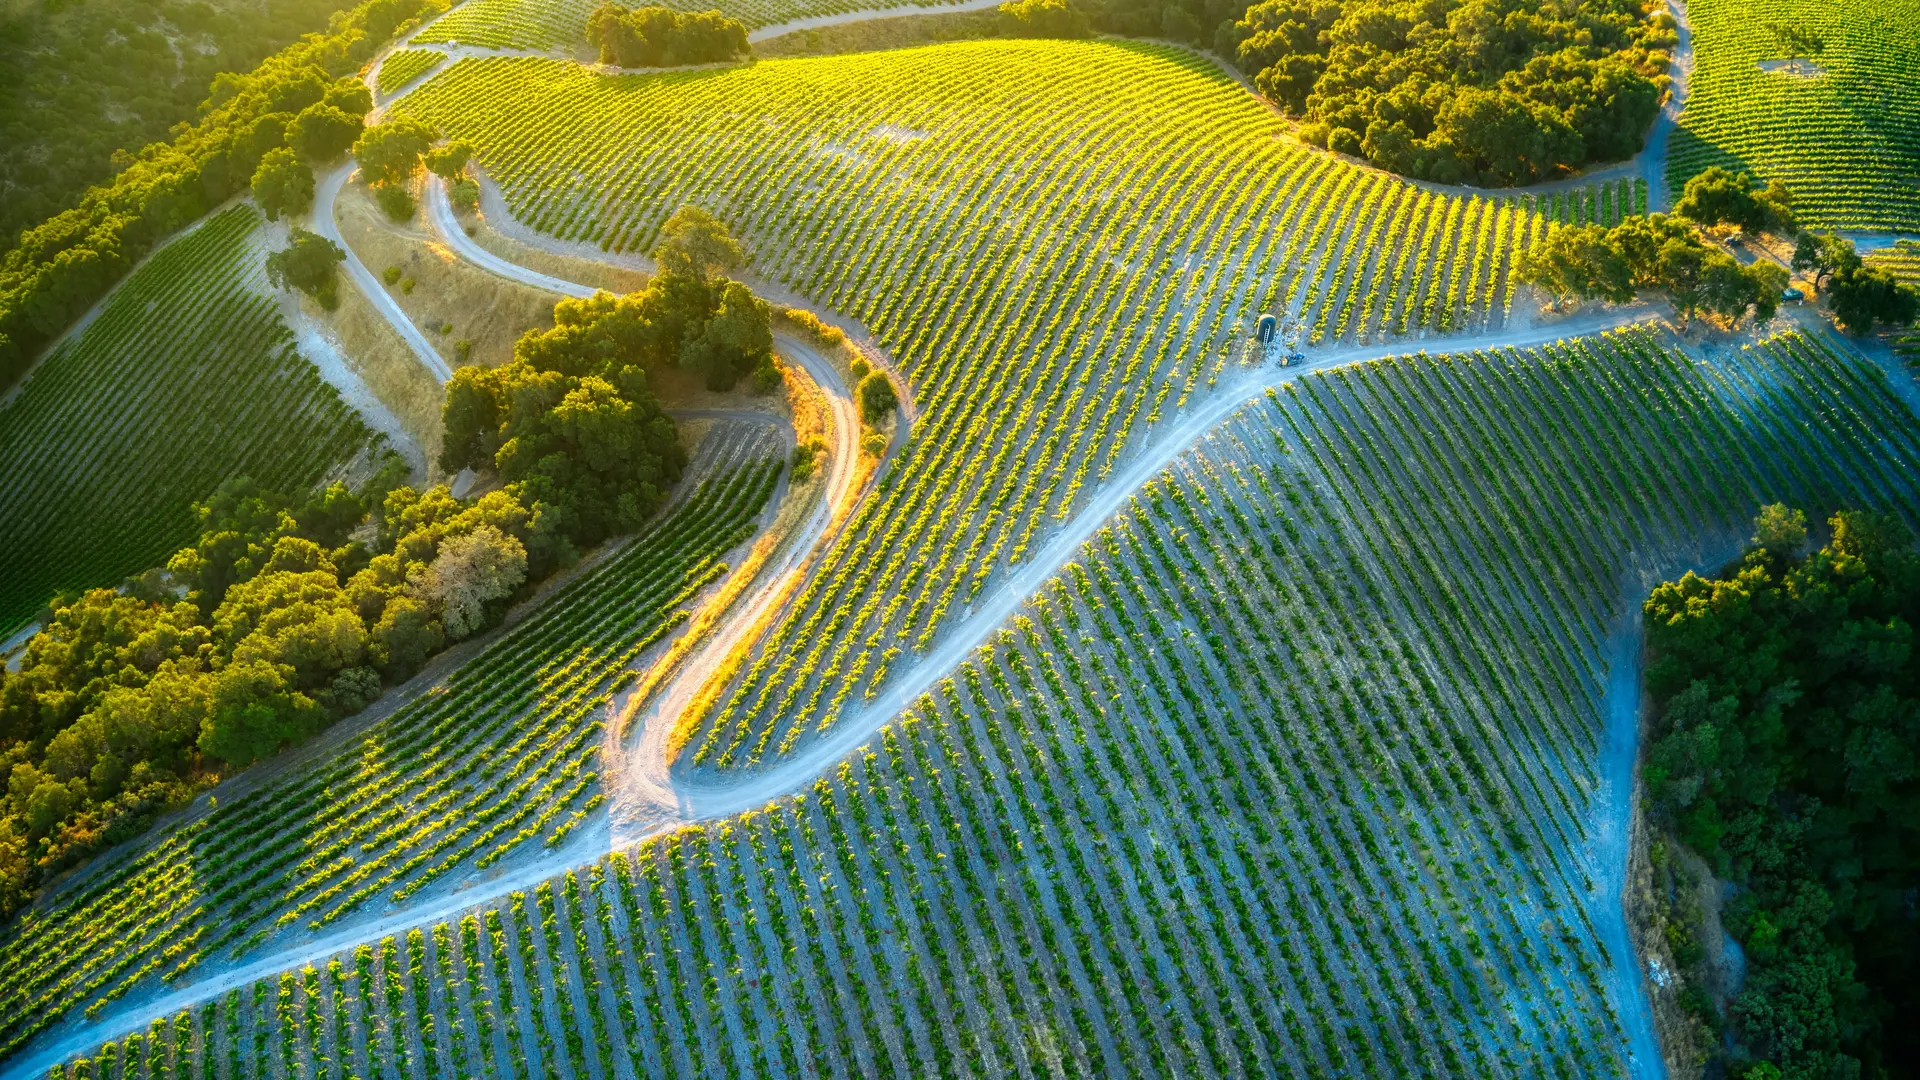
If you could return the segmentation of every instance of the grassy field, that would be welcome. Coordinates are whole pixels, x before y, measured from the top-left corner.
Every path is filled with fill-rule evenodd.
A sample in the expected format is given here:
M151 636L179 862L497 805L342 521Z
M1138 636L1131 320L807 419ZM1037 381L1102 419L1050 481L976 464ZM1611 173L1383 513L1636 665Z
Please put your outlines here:
M107 299L97 319L61 345L0 410L0 586L0 637L31 619L55 592L112 585L165 559L197 535L192 506L230 477L249 476L270 490L300 492L373 447L375 437L299 352L266 287L263 256L251 240L263 222L251 205L222 211L152 257Z
M1687 102L1671 141L1667 180L1676 193L1698 171L1717 164L1788 183L1802 224L1851 229L1920 231L1920 84L1912 75L1920 69L1920 1L1893 0L1867 5L1839 5L1813 0L1692 0L1687 6L1696 55ZM1777 25L1805 28L1825 41L1812 66L1782 71L1775 62L1786 60L1770 27Z
M669 835L455 917L229 992L116 1044L63 1075L112 1076L128 1060L155 1076L1145 1076L1196 1075L1589 1077L1626 1074L1624 1019L1602 926L1619 914L1593 824L1602 810L1609 639L1649 581L1738 541L1759 502L1891 507L1913 520L1920 429L1867 363L1800 336L1694 357L1641 330L1532 350L1388 360L1308 375L1240 411L1140 495L975 658L801 798Z
M9 930L0 962L0 1057L69 1014L194 977L202 964L247 955L273 938L317 931L369 905L378 910L407 899L445 876L487 869L520 850L560 845L603 800L597 780L606 702L634 659L685 620L681 605L727 571L719 557L748 537L777 477L779 445L770 433L755 432L712 451L722 456L697 468L709 477L684 503L611 560L574 582L437 685L363 731L215 809L157 833Z
M1023 41L970 43L653 76L604 77L567 62L536 59L462 60L409 96L398 108L472 141L518 217L539 229L619 251L647 251L661 222L682 202L696 202L723 217L758 253L753 272L862 320L905 369L921 411L912 442L694 745L701 762L726 767L771 760L873 695L909 651L919 651L1007 565L1018 562L1146 432L1243 360L1253 322L1265 310L1298 315L1304 343L1352 343L1500 327L1510 312L1516 251L1557 217L1613 218L1644 201L1644 191L1614 185L1541 199L1445 197L1302 150L1284 138L1284 124L1205 59L1155 45Z

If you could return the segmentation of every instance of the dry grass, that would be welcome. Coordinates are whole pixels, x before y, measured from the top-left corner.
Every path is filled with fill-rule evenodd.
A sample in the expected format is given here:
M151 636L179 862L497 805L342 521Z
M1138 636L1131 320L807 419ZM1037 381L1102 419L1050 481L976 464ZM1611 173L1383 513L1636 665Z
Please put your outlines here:
M514 342L529 329L547 329L553 325L552 309L558 295L498 277L467 263L434 239L418 216L407 225L396 225L383 216L358 184L341 193L338 215L341 233L363 262L378 276L397 266L402 280L414 282L409 292L398 283L387 286L392 296L450 367L466 363L496 366L510 360ZM456 345L462 339L472 344L463 359Z
M420 444L427 457L430 476L437 477L437 460L441 444L441 409L444 393L440 383L419 362L407 346L360 292L344 281L338 290L339 304L334 312L326 312L305 295L299 299L305 313L329 327L346 362L385 406Z

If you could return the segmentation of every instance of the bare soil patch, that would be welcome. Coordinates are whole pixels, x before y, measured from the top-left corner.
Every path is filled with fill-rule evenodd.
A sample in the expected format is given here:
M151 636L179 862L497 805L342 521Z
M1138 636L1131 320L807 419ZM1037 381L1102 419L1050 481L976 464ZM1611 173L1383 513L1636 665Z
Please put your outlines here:
M1825 68L1809 60L1793 60L1776 59L1758 61L1757 66L1762 72L1798 79L1817 79L1825 76L1827 72Z

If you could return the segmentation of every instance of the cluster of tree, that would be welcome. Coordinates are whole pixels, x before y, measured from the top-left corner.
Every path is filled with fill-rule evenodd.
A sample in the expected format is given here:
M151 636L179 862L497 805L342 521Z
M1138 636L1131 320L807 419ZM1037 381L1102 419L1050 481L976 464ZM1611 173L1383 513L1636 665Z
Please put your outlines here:
M1731 1072L1749 1080L1912 1075L1920 1068L1920 1031L1904 1021L1920 1014L1920 925L1913 903L1920 881L1920 675L1913 650L1920 613L1920 563L1907 530L1896 519L1866 512L1843 512L1830 519L1831 543L1804 558L1805 514L1775 505L1762 512L1754 546L1717 580L1691 574L1656 588L1644 608L1651 659L1645 681L1658 711L1645 761L1644 778L1658 820L1739 887L1723 916L1748 957L1744 986L1731 1006Z
M1763 189L1756 189L1754 178L1747 172L1736 173L1715 165L1696 175L1685 185L1681 199L1674 205L1674 212L1703 226L1732 225L1752 233L1775 233L1792 236L1797 230L1790 191L1776 178Z
M1022 37L1076 39L1090 36L1092 32L1091 21L1085 13L1067 0L1015 0L998 7L1006 34Z
M338 114L349 118L355 131L371 100L352 74L388 38L407 21L445 9L445 0L368 0L349 12L335 13L325 33L309 34L246 74L218 74L198 119L177 128L172 142L152 143L128 159L111 182L88 190L75 206L22 233L18 244L0 262L0 387L17 380L41 348L95 302L150 248L250 184L270 152L286 148L296 155L321 153L336 134Z
M743 285L720 275L745 263L745 253L716 218L688 205L669 218L654 256L659 269L641 290L617 297L605 292L556 304L553 329L527 332L516 344L512 361L497 368L461 367L449 382L443 413L442 469L491 470L522 492L569 538L585 544L636 527L656 509L685 462L674 426L660 409L647 374L671 366L699 373L710 389L727 390L748 376L764 391L782 378L772 355L771 307Z
M731 61L749 55L746 25L717 11L683 12L657 5L629 9L605 0L591 12L587 24L588 41L598 49L601 63L627 67L662 67Z
M1791 263L1795 271L1812 274L1839 324L1851 333L1866 334L1878 323L1904 327L1920 317L1920 294L1883 268L1864 265L1852 242L1829 231L1806 232L1799 236Z
M38 881L98 848L124 839L222 775L364 708L389 684L412 675L434 652L497 621L510 599L557 565L570 549L548 520L513 488L461 503L442 485L423 492L393 485L391 468L357 492L337 482L306 502L289 501L234 480L199 508L201 536L196 543L119 589L99 589L52 603L17 672L0 675L0 773L7 785L0 807L0 913L14 909Z
M243 4L182 0L132 5L96 0L66 0L60 3L10 5L0 19L0 157L0 251L12 245L22 230L76 204L89 185L104 182L131 160L130 151L167 136L172 125L192 119L212 80L222 71L247 71L307 30L321 29L344 0L268 0Z
M1557 229L1523 253L1518 269L1521 279L1545 288L1558 297L1627 302L1643 291L1663 293L1688 320L1699 310L1733 323L1749 312L1758 323L1772 318L1789 279L1785 269L1763 260L1744 266L1731 256L1707 246L1691 223L1679 217L1656 214L1630 217L1611 229L1590 225Z
M1301 119L1303 139L1405 175L1444 183L1523 184L1595 162L1623 159L1636 152L1660 107L1674 34L1672 17L1638 0L1426 0L1418 5L1389 0L1263 0L1216 34L1215 48L1251 76L1259 90L1290 115Z
M1246 0L1078 0L1095 30L1135 38L1158 38L1200 48L1214 48L1226 56L1232 56L1232 27L1247 9ZM1075 0L1063 0L1071 7Z
M462 139L439 145L440 134L432 127L410 118L399 118L366 129L352 146L360 177L371 187L377 204L394 221L408 221L417 209L409 186L423 165L453 185L473 183L464 176L474 148ZM477 200L477 187L470 192Z

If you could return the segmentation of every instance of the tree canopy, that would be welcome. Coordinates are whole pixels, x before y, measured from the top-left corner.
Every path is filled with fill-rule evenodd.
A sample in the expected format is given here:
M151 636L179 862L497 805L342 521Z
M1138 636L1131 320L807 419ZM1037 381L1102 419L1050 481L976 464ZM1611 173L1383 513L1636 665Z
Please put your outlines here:
M295 226L291 234L289 247L268 256L266 266L269 281L277 287L297 289L315 297L329 311L336 305L337 266L345 260L345 253L333 242L307 230Z
M1920 883L1920 672L1913 658L1914 627L1920 615L1920 562L1905 526L1891 517L1855 510L1832 517L1828 545L1804 557L1805 517L1785 507L1768 507L1757 523L1755 545L1717 579L1690 574L1656 588L1644 607L1650 658L1645 684L1658 709L1643 773L1658 818L1741 889L1726 908L1726 923L1746 951L1750 969L1732 1009L1738 1051L1766 1064L1743 1075L1802 1078L1910 1074L1920 1063L1920 1040L1902 1018L1920 1014L1913 972L1920 961L1920 927L1911 900Z
M1630 217L1611 229L1590 225L1559 228L1524 252L1518 268L1522 278L1559 296L1624 303L1646 290L1666 295L1686 318L1702 310L1732 324L1749 313L1759 323L1773 317L1789 278L1782 268L1763 260L1744 266L1730 256L1707 247L1692 226L1681 218L1657 214Z
M1681 198L1674 206L1674 213L1706 226L1730 224L1751 232L1776 232L1792 236L1798 230L1791 207L1791 194L1779 179L1771 180L1765 189L1755 191L1753 177L1746 172L1735 173L1715 165L1695 175L1686 185Z
M1303 139L1405 175L1446 183L1524 184L1597 162L1623 159L1637 152L1665 94L1665 71L1674 39L1670 15L1650 16L1635 0L1560 0L1544 4L1513 0L1433 0L1415 5L1382 0L1264 0L1221 29L1215 42L1283 111L1302 120Z
M386 683L406 679L447 642L469 636L499 619L509 599L570 556L567 542L512 489L462 503L442 485L423 492L393 486L391 466L357 492L338 482L304 500L289 500L237 479L198 507L200 539L118 590L103 587L52 603L17 672L0 674L0 774L7 786L0 804L0 913L15 908L35 882L100 846L116 842L230 770L271 753L369 705Z
M746 25L717 11L683 12L657 5L629 9L605 0L591 12L587 24L588 41L598 49L600 62L625 67L661 67L721 62L749 55Z
M1920 319L1920 294L1885 269L1864 264L1851 241L1828 231L1801 233L1790 263L1795 271L1813 274L1817 287L1824 291L1838 324L1852 334L1866 334L1878 323L1901 327Z

